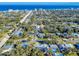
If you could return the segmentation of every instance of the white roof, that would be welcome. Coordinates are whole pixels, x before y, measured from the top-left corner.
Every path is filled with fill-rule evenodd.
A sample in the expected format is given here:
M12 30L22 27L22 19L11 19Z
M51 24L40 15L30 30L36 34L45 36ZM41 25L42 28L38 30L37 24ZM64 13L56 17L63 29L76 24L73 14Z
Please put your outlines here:
M52 48L58 48L57 45L53 44L49 46Z

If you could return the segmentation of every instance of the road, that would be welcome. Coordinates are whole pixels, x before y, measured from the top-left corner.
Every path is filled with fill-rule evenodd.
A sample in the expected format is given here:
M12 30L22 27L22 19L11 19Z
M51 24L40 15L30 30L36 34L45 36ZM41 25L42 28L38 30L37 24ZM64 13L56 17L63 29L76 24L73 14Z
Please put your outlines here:
M0 54L2 54L6 52L11 51L13 49L13 45L11 45L9 49L3 50Z
M43 10L46 15L49 15L47 11L45 10Z
M27 20L28 23L28 19L26 19L32 12L33 11L29 11L29 13L19 22L21 23L25 22Z
M11 36L7 34L2 38L2 39L0 43L0 48L4 45ZM21 19L20 23L22 23L26 21L27 21L27 24L29 20L27 20L27 17L31 15L30 14L33 12L31 11L29 11L28 14L27 13L23 19ZM12 33L16 31L13 31L13 29L8 32L12 32Z
M2 47L9 38L10 36L6 34L5 35L2 39L0 43L0 49Z

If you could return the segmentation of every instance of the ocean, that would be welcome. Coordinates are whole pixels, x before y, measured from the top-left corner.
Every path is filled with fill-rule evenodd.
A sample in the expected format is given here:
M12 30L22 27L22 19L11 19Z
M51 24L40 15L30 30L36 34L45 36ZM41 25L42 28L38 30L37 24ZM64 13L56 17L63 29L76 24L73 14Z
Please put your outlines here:
M74 5L0 5L0 10L4 10L13 9L15 10L18 9L20 10L27 9L31 10L36 8L37 9L41 8L46 9L66 9L69 8L67 9L71 8L75 8L73 9L79 8L79 5L74 6L76 5L72 6Z

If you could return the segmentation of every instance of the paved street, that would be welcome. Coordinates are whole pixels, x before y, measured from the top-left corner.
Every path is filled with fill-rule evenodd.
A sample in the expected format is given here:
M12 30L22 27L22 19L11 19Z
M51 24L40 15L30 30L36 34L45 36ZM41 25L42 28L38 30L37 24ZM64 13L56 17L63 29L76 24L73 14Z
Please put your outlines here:
M10 37L7 33L2 39L0 43L0 48L3 46ZM24 23L22 22L27 21L28 23L27 17L30 16L30 13L31 15L32 11L28 11L30 12L26 15L25 16L23 19L21 19L20 23ZM13 29L9 31L12 32L13 30ZM15 32L16 31L14 31L14 32Z

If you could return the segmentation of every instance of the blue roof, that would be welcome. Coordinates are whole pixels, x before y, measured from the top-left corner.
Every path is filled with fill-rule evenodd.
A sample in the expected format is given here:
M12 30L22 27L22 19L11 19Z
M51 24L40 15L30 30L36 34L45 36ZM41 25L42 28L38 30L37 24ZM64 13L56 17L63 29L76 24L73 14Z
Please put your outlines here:
M56 49L52 49L52 52L56 52L58 50Z
M27 40L23 40L20 42L27 42Z
M60 52L61 51L66 50L64 45L59 45Z
M79 44L74 44L78 46L79 46Z
M78 50L79 48L79 44L75 44L75 46Z
M72 35L79 35L78 33L72 33Z
M64 36L67 36L69 34L65 33L64 32Z
M61 53L55 53L52 55L57 56L65 56Z
M24 48L26 48L28 46L27 43L23 43L20 45Z
M22 35L22 31L17 31L15 34L15 35L20 36Z
M39 48L40 50L44 52L48 50L47 48Z

